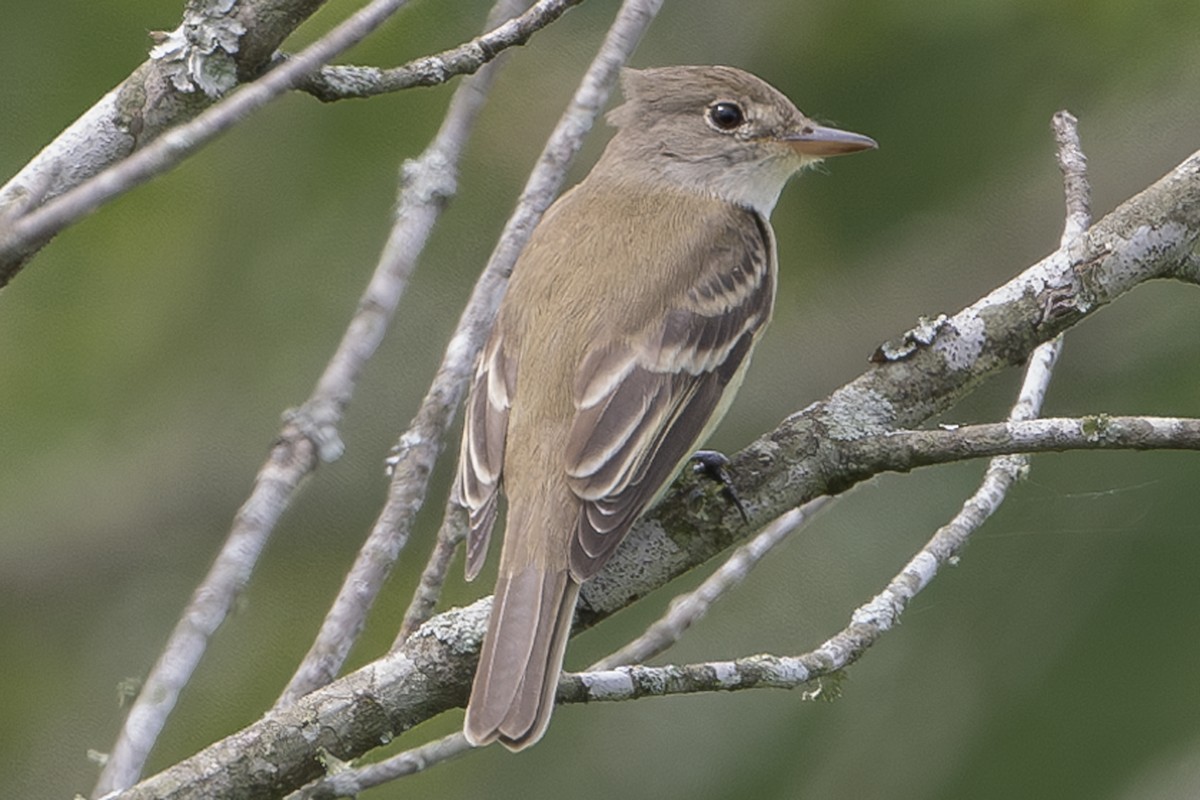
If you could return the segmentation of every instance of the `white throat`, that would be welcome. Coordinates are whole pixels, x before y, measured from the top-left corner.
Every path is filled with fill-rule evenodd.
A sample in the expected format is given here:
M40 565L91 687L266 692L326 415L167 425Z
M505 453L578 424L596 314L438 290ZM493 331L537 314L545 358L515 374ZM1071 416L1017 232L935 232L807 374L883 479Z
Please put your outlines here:
M790 177L809 163L814 163L817 159L776 158L763 160L753 160L730 163L712 164L713 169L700 169L697 163L680 163L677 168L664 170L662 177L671 183L753 210L768 219L785 185Z

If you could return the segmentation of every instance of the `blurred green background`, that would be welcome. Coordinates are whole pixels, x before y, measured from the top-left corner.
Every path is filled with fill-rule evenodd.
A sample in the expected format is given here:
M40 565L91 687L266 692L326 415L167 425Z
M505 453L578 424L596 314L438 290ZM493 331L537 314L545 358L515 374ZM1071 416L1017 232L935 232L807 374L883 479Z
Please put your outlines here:
M336 343L386 235L400 161L419 152L439 123L452 86L325 106L300 94L276 103L166 177L131 193L60 236L0 296L0 641L6 685L0 705L0 795L56 798L89 791L97 772L85 752L109 749L121 719L117 685L145 674L228 529L287 407L302 402ZM1001 513L842 684L836 702L804 702L799 693L758 692L562 708L541 745L517 758L495 747L363 797L1162 798L1200 795L1200 535L1196 455L1091 453L1040 457ZM1080 116L1099 217L1200 148L1200 6L1191 1L723 2L674 0L651 28L633 64L727 63L753 70L786 91L809 115L877 137L880 151L834 162L789 187L775 213L783 277L775 323L714 446L731 451L862 371L871 350L924 315L958 310L1057 246L1063 210L1048 120L1063 106ZM305 649L385 494L384 455L415 410L462 303L540 147L616 7L614 0L590 0L514 54L500 79L463 166L459 193L435 234L386 344L373 363L344 423L347 456L317 472L277 532L238 611L220 631L151 760L155 771L257 718L271 703ZM858 489L780 551L669 654L677 662L807 650L844 625L977 484L980 463L880 478ZM180 2L54 0L6 6L0 33L0 174L7 177L146 56L148 30L176 27ZM1161 284L1141 288L1070 333L1046 413L1200 414L1199 292L1192 286ZM473 36L488 4L421 0L348 59L387 66ZM433 532L430 512L388 587L353 664L368 662L390 643ZM579 667L631 637L698 573L575 640L567 667ZM1016 372L992 380L947 418L963 422L997 420L1012 399ZM407 746L458 726L455 712L402 739ZM489 590L456 575L447 601L464 603ZM337 2L302 32L305 43L350 9ZM598 128L573 176L582 176L608 134ZM450 459L445 458L428 505L441 509Z

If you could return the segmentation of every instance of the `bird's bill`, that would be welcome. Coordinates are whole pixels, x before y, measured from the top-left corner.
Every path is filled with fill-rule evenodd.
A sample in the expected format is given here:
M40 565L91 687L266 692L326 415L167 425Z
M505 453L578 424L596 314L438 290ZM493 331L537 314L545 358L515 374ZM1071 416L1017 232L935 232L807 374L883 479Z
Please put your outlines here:
M813 157L827 157L853 153L878 147L877 142L868 136L833 128L809 124L800 130L782 137L782 141L787 144L796 152L802 155Z

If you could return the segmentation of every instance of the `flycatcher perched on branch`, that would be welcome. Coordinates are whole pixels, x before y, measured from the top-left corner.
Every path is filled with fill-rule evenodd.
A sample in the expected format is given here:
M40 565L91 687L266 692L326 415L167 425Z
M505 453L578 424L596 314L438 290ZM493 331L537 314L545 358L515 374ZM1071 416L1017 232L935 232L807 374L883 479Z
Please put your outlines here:
M771 315L776 286L775 238L767 220L788 177L823 158L877 147L867 136L820 126L804 116L783 94L753 75L731 67L697 66L623 72L624 103L607 117L619 129L588 176L549 208L517 263L489 341L481 355L467 404L459 476L460 499L471 513L466 566L468 580L481 571L502 490L507 499L507 522L491 616L466 716L464 735L476 746L498 740L514 751L540 740L548 724L580 584L600 571L639 515L653 504L695 448L718 423L740 383L756 341Z

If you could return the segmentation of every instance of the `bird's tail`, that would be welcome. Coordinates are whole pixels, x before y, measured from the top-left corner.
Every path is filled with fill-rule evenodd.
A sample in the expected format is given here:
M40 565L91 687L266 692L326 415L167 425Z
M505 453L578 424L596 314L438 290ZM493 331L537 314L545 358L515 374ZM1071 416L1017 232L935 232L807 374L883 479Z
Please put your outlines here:
M565 569L547 572L526 564L521 570L510 575L501 574L497 582L490 618L466 714L464 733L471 745L482 746L498 739L508 749L517 751L536 743L545 732L553 708L555 693L580 587Z

